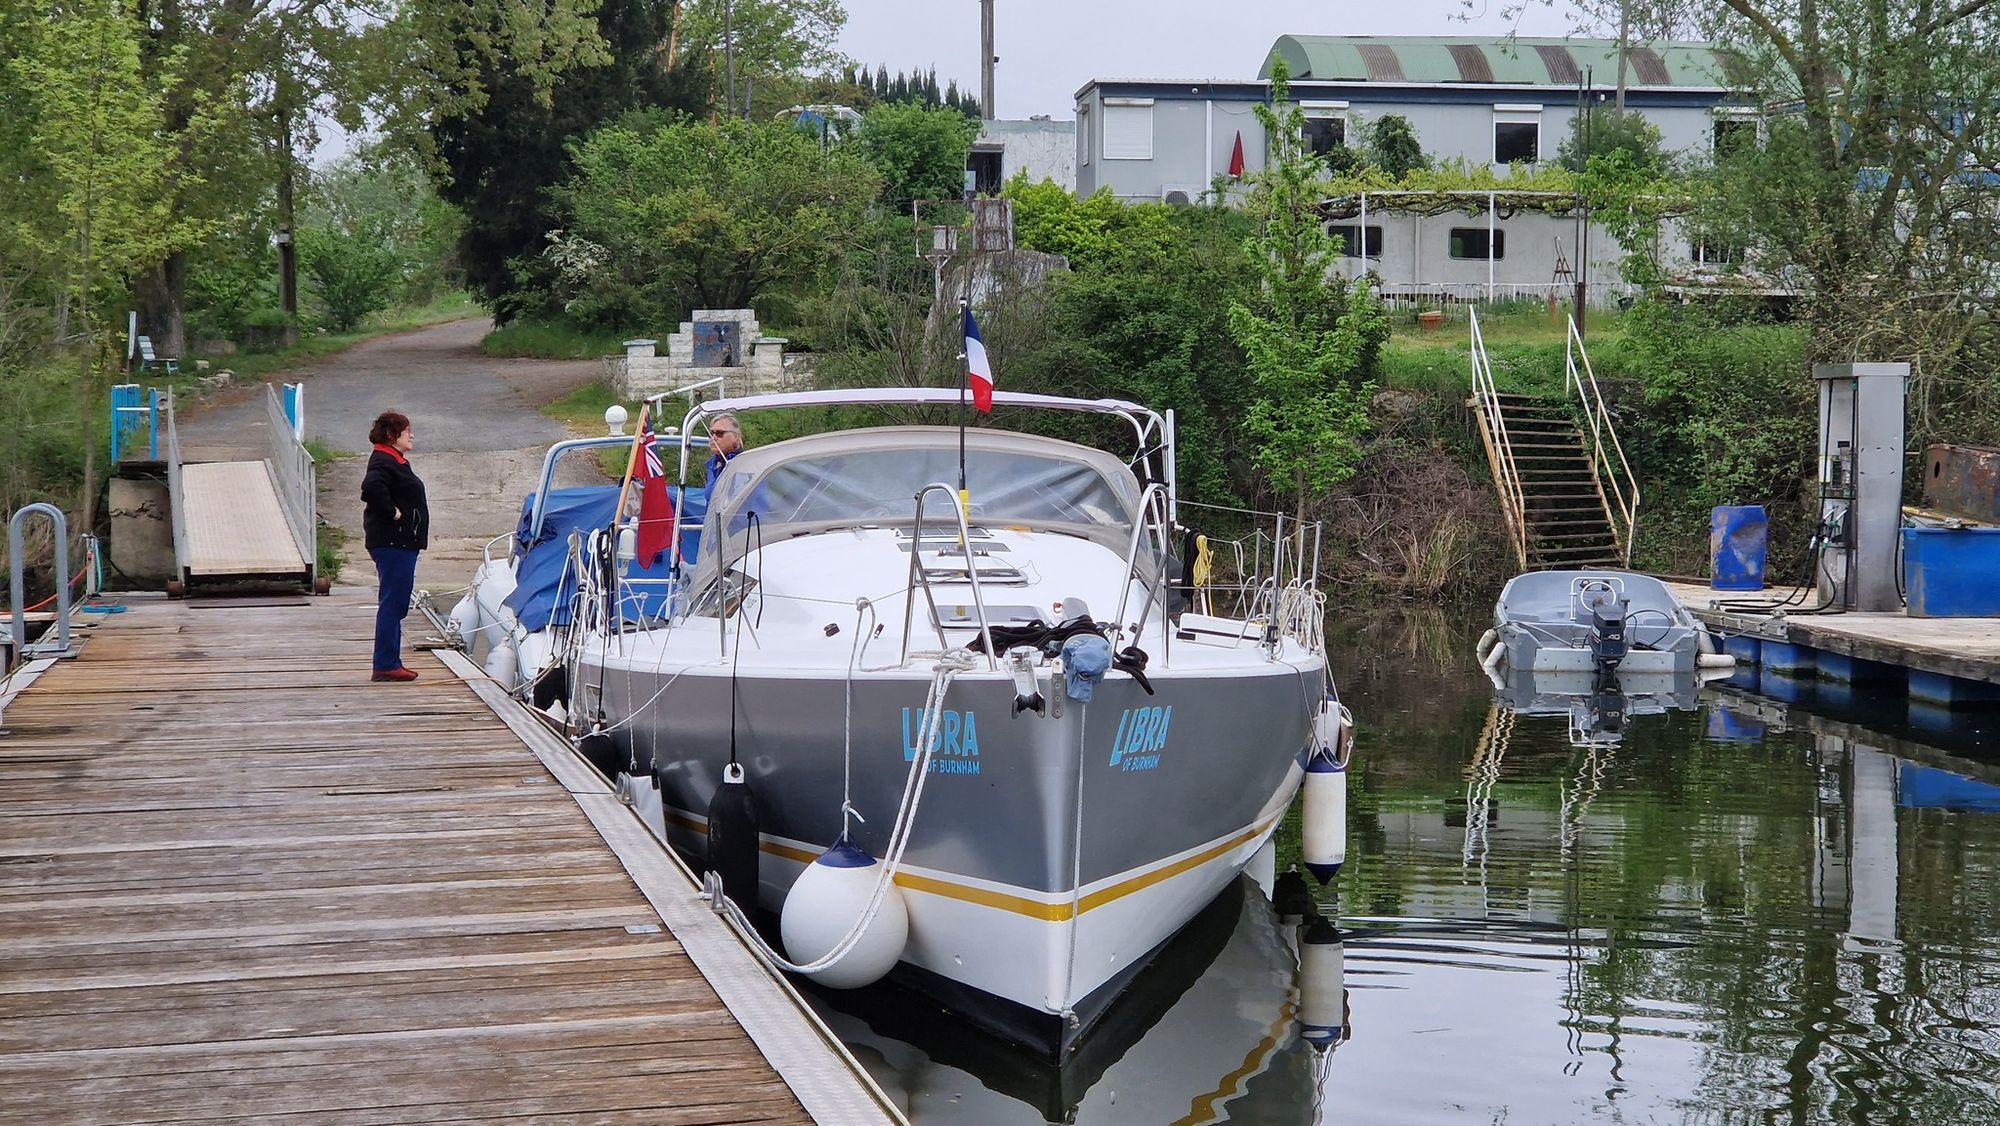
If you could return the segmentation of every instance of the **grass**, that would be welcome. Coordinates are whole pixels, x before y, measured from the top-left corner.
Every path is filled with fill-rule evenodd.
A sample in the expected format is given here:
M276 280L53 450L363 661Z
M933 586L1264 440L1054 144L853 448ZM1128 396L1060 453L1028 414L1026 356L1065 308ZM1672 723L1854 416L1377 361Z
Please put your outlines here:
M1563 318L1551 319L1543 306L1527 305L1481 311L1480 324L1497 387L1504 392L1560 396L1563 392L1566 331ZM1471 393L1468 331L1465 318L1459 315L1434 332L1419 330L1412 314L1392 314L1392 335L1383 347L1378 378L1382 385L1460 399ZM1587 342L1594 356L1624 336L1618 313L1595 309L1587 325Z
M338 526L323 520L317 526L316 542L318 577L331 582L337 581L344 567L345 560L344 547L347 537L346 531Z
M623 341L632 334L603 330L588 330L562 323L526 320L512 322L489 333L482 342L481 348L486 355L504 358L579 359L593 358L623 351Z
M573 433L584 435L604 434L604 414L607 408L619 403L607 380L598 380L575 389L567 395L544 406L541 411L562 424ZM614 481L622 478L629 461L629 453L624 448L608 448L597 452L597 458L601 473ZM626 404L630 423L636 423L638 410L635 404Z

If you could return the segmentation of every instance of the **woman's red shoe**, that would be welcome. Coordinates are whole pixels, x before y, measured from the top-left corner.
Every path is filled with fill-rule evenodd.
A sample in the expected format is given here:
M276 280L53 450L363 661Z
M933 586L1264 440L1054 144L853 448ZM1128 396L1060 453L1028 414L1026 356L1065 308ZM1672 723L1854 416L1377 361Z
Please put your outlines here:
M392 670L375 671L370 679L374 682L396 682L413 681L418 678L418 673L405 667L400 667Z

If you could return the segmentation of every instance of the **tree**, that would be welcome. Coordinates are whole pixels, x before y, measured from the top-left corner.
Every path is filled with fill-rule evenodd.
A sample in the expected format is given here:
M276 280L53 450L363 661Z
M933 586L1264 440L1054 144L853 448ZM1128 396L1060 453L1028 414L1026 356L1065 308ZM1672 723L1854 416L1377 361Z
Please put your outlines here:
M979 126L953 109L927 108L917 103L877 105L864 115L856 137L861 153L881 176L883 200L901 211L917 200L955 199L962 195L967 160Z
M608 320L677 322L692 308L739 308L783 290L807 290L857 228L880 183L851 146L821 147L816 138L787 124L642 120L600 130L576 146L576 175L556 194L568 226L549 251L574 266L560 274L571 311Z
M1571 132L1558 147L1557 162L1572 172L1583 172L1592 157L1624 154L1626 165L1640 173L1656 177L1666 173L1669 162L1658 127L1637 111L1621 112L1614 108L1600 105L1590 107L1585 114L1576 116Z
M1304 144L1305 113L1289 99L1289 70L1282 58L1273 58L1270 104L1258 104L1256 112L1272 147L1269 162L1251 178L1245 209L1257 227L1246 246L1259 278L1248 299L1229 303L1229 334L1244 351L1254 394L1244 425L1252 444L1250 457L1303 520L1311 496L1349 477L1361 453L1358 439L1366 425L1370 386L1363 378L1388 331L1382 308L1366 281L1350 284L1336 273L1338 242L1328 231L1318 209L1325 196L1325 166Z
M24 110L47 211L16 230L46 259L64 264L54 283L78 316L83 344L76 387L85 448L81 525L93 528L97 492L94 426L108 371L116 371L103 306L115 297L115 280L194 240L196 230L175 215L165 197L170 151L162 141L163 105L142 80L140 36L121 0L80 0L57 20L19 25L7 59L10 82L26 94L15 102Z
M447 75L446 99L427 126L427 138L437 152L438 195L462 210L466 220L458 251L468 286L486 301L502 323L517 316L537 286L523 283L521 264L536 261L547 247L549 233L560 225L553 194L575 171L569 146L595 128L636 108L704 109L709 98L707 57L683 41L679 64L669 69L659 46L670 32L667 11L644 0L604 0L588 27L565 26L575 45L540 68L519 67L508 53L459 49L454 43L484 43L505 35L505 11L453 10L451 19L430 30L432 65Z
M1429 167L1429 161L1409 120L1402 115L1390 113L1378 117L1368 129L1368 159L1389 176L1400 180L1413 171Z

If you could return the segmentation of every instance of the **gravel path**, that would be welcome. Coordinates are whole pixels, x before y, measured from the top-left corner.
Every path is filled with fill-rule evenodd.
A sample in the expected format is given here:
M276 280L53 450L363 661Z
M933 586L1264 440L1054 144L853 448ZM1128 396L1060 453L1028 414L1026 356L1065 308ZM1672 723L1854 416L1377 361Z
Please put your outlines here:
M308 438L318 438L342 455L319 468L320 516L349 533L342 583L374 586L374 571L362 547L360 491L370 422L385 408L407 413L418 438L411 462L425 482L432 515L431 548L420 558L416 585L440 591L466 585L487 541L512 529L523 497L533 489L548 444L568 436L562 425L539 412L541 407L602 376L600 361L494 360L477 349L490 324L483 320L466 320L373 340L302 368L271 376L271 381L304 382ZM193 412L180 423L183 444L231 445L240 433L258 434L265 410L261 386L236 389Z

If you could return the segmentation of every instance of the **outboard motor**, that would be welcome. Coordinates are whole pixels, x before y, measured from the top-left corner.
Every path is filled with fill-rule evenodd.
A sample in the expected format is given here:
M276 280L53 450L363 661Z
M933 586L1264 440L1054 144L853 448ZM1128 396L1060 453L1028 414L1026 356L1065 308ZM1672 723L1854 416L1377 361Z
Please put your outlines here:
M1627 608L1625 602L1606 599L1591 604L1590 648L1599 678L1607 678L1616 670L1629 651L1627 632Z

